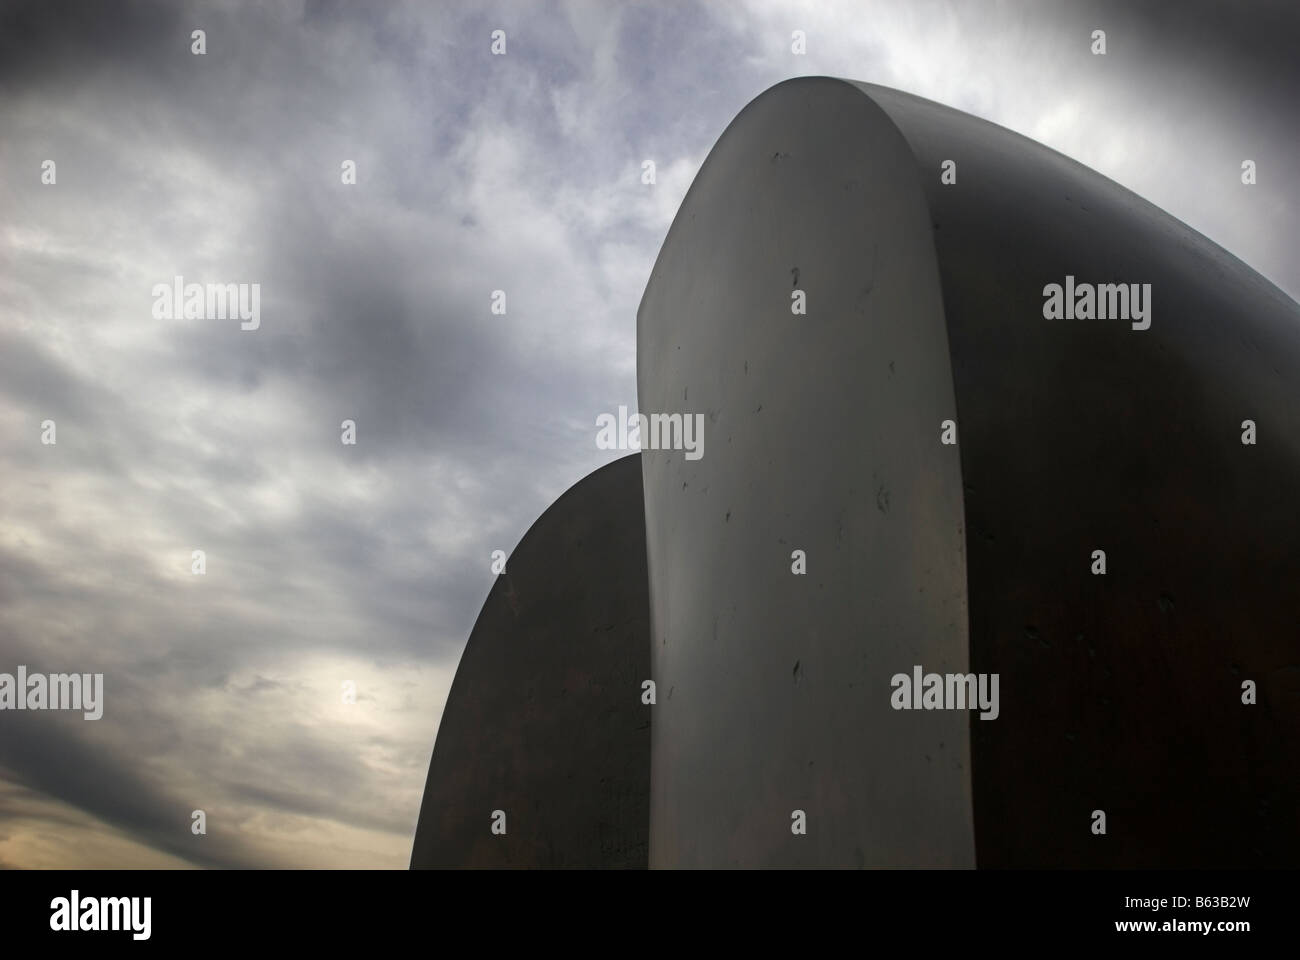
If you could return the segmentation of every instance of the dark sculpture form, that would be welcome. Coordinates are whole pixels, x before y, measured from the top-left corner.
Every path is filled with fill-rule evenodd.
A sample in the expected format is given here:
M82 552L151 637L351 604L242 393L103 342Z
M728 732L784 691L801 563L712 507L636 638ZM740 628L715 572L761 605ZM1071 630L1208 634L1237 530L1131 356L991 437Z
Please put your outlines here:
M634 454L598 469L561 496L530 528L495 583L470 636L446 704L428 777L413 847L412 867L647 866L650 706L641 704L639 686L649 675L648 606L640 465Z
M1091 170L1000 127L894 90L828 78L800 78L773 87L744 109L713 148L669 231L638 312L638 389L643 412L704 413L704 457L661 448L641 453L650 622L646 674L657 683L657 704L644 708L634 668L620 681L615 727L653 710L648 769L599 757L601 775L620 777L616 798L649 789L649 866L1213 867L1291 865L1300 860L1300 600L1300 399L1300 306L1200 234ZM502 863L487 817L515 775L507 763L466 768L465 728L517 730L513 700L463 720L457 691L504 682L476 646L476 626L435 749L412 865L437 835L444 863ZM895 710L892 677L925 672L998 675L997 718L966 710ZM563 755L570 737L607 722L548 701L535 708L554 722L540 742ZM555 841L530 863L617 862ZM568 844L612 819L593 810L589 826L568 820L559 835ZM567 801L572 788L553 778L539 804ZM438 819L442 805L472 795L463 819ZM597 565L622 584L633 560ZM595 614L571 610L578 632Z

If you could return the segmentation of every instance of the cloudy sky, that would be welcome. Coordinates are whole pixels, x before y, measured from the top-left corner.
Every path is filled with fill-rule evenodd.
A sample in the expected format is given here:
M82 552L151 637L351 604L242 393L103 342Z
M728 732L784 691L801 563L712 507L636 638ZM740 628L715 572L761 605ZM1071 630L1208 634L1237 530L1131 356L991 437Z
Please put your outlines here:
M0 712L0 866L405 867L438 720L465 639L492 583L491 551L510 550L545 507L582 476L621 453L595 448L595 416L635 404L635 311L661 242L693 175L733 115L771 84L798 74L834 74L898 87L1006 125L1094 167L1200 230L1287 291L1300 297L1296 30L1294 3L1167 3L859 2L211 2L0 2L0 671L104 673L104 718L52 712ZM190 283L260 283L262 323L154 317L152 288L180 274ZM1257 161L1259 185L1240 184L1240 162ZM1107 56L1087 52L1096 28L1107 30ZM357 444L340 443L342 420L357 422ZM806 31L807 55L791 53L791 31ZM506 31L506 55L491 55L492 30ZM195 809L207 813L207 836L190 833ZM191 54L193 29L206 31L206 55ZM492 290L506 291L506 315L491 313ZM641 183L643 160L656 162L656 184ZM56 444L41 443L44 420L56 422ZM196 549L206 551L206 574L190 572ZM341 183L346 160L356 162L356 185ZM44 161L55 161L55 183L41 183Z

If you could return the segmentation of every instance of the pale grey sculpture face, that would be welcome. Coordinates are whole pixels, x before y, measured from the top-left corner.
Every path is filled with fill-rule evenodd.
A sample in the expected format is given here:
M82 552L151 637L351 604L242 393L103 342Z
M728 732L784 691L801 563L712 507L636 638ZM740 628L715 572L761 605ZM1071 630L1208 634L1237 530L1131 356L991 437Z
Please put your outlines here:
M968 656L962 496L958 449L939 443L941 421L956 418L944 314L928 208L909 146L884 112L852 85L824 79L783 84L749 105L723 134L691 187L647 286L638 317L638 392L643 409L705 412L707 453L695 463L672 451L643 451L651 595L654 674L675 695L656 706L652 728L651 864L664 866L974 866L968 719L959 712L901 713L890 708L888 678L915 665L966 672ZM797 810L812 824L805 835L791 832ZM793 573L797 550L807 555L807 574Z

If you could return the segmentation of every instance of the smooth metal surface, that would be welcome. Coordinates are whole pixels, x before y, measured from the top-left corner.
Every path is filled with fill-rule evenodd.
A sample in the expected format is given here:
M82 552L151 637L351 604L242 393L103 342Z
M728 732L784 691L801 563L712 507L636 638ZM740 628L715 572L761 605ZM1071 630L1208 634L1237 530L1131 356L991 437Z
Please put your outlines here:
M508 559L506 570L495 582L467 643L444 711L430 767L413 848L411 867L645 867L646 859L650 707L641 703L641 683L649 677L648 605L640 465L635 454L602 467L569 489L535 522ZM491 833L493 810L505 811L506 835Z
M1300 508L1300 306L1205 238L1097 173L1000 127L897 91L824 77L780 83L745 108L714 147L671 227L637 314L640 412L704 416L703 458L652 448L601 469L568 492L531 529L489 597L456 676L430 769L412 865L1171 867L1293 865L1300 856ZM891 709L891 677L920 665L926 672L999 674L999 714ZM1134 331L1127 319L1044 319L1044 285L1080 282L1151 284L1151 329ZM491 836L489 813L508 809L509 836ZM658 682L657 706L640 705L640 682ZM940 444L940 421L956 420L958 445ZM1240 442L1245 419L1257 422L1258 444ZM791 314L794 289L807 294L807 315ZM791 573L793 550L806 552L807 575ZM956 184L940 183L944 160L956 161ZM1241 703L1246 680L1258 685L1258 704ZM1093 834L1093 810L1106 811L1106 835ZM1091 572L1097 549L1106 551L1106 575ZM791 833L793 812L805 814L807 834Z
M669 232L639 309L638 382L641 412L705 413L704 456L692 462L681 451L643 450L655 679L661 692L652 723L651 866L974 866L967 720L965 713L891 710L889 677L921 663L927 671L965 672L968 646L958 448L940 445L940 422L956 416L941 296L927 204L913 154L886 115L858 90L837 80L817 79L782 84L751 103L728 128L705 162ZM807 316L792 315L793 289L807 292ZM791 573L795 549L806 551L807 575ZM796 809L806 815L807 835L792 832Z
M642 301L637 328L641 411L707 412L706 456L694 463L669 450L643 454L655 677L673 695L654 709L650 865L1232 866L1293 864L1300 855L1300 600L1300 399L1300 310L1288 297L1200 235L1097 173L997 126L900 92L821 77L783 82L746 107L715 146L676 217ZM1000 717L888 710L891 675L917 662L940 673L966 669L1000 675ZM1152 327L1137 332L1126 319L1043 319L1044 285L1078 282L1152 284ZM939 447L939 420L957 419L959 446ZM790 287L807 291L808 316L790 315ZM808 550L808 576L790 575L791 549ZM793 808L807 810L808 836L790 835ZM1257 421L1259 444L1240 443L1244 419ZM1241 703L1243 680L1258 684L1259 704ZM1095 549L1106 550L1108 573L1090 572ZM956 161L957 183L941 184L941 163ZM1106 811L1107 834L1093 834L1093 810Z

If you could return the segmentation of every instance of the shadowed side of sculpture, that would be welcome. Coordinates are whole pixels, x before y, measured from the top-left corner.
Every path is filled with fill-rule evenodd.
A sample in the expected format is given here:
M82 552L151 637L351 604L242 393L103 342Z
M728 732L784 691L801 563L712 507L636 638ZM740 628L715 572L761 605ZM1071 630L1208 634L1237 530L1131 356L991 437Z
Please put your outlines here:
M641 685L649 676L648 606L641 476L637 454L600 468L568 490L530 527L494 584L466 645L446 704L430 766L412 853L411 867L645 867L646 861L650 707L641 702Z
M1300 600L1300 508L1300 306L1208 239L1093 170L1005 129L935 103L871 84L858 85L897 125L915 155L930 209L951 347L965 497L972 669L1001 674L1001 718L971 723L978 858L980 866L1213 867L1292 865L1300 858ZM1077 291L1066 312L1051 309L1049 285ZM1093 833L1094 810L1106 814L1106 834ZM953 164L952 184L940 175L946 160ZM1249 680L1257 702L1242 703ZM1144 294L1138 318L1133 293Z

